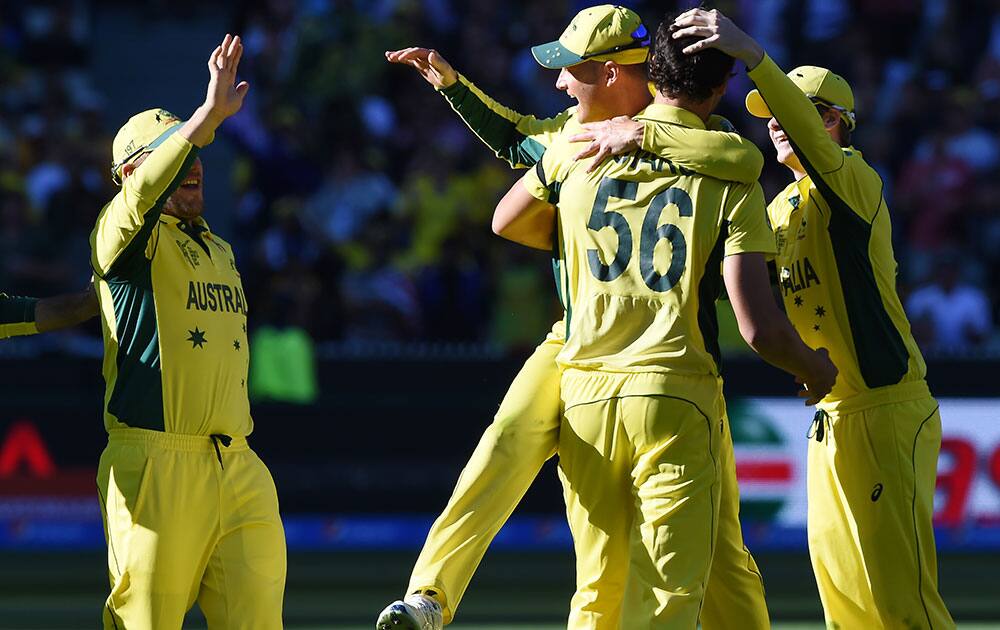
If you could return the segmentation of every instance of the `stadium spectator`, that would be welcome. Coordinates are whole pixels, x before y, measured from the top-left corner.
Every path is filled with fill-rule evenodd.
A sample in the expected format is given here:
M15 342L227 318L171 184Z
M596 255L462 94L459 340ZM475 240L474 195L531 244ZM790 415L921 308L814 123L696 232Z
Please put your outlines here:
M934 281L914 291L907 300L906 309L913 322L914 333L925 347L946 352L959 352L968 351L985 341L992 328L989 302L984 292L977 287L962 281L962 270L960 262L952 254L941 257L937 264L937 273Z

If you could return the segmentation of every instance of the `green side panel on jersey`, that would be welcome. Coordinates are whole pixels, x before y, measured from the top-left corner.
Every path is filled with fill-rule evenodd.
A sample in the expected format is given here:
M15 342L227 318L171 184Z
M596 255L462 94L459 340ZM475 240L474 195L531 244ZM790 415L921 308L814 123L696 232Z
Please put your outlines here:
M714 359L717 370L721 371L722 363L719 341L719 327L715 301L720 298L722 287L721 266L725 250L725 243L729 227L729 222L724 220L720 228L720 232L706 263L704 272L698 286L698 324L705 344L705 348Z
M139 282L140 278L132 278L127 281L108 281L113 301L119 345L116 357L117 375L114 389L108 403L108 411L127 426L161 431L165 430L161 371L158 334L151 278L151 266L147 263L145 273L146 282Z
M514 166L531 166L538 162L545 151L544 145L517 131L516 123L497 113L475 95L466 85L460 81L440 91L470 127L498 156Z
M146 245L159 219L163 205L180 184L197 157L198 152L195 148L188 154L174 178L145 216L143 226L112 266L105 278L111 292L116 322L118 345L116 357L117 376L112 394L108 402L108 412L129 427L165 431L161 362L152 277L152 261L145 256Z
M868 387L875 388L899 383L908 371L909 354L902 337L884 306L869 253L873 225L863 219L826 184L819 173L804 159L800 160L821 195L828 202L831 212L828 230L840 280L844 301L861 375ZM792 142L796 155L803 155Z

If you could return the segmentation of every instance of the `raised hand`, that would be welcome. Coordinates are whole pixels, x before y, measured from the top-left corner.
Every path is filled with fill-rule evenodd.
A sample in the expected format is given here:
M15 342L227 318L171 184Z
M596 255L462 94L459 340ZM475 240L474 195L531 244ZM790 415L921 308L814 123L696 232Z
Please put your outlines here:
M243 52L243 45L240 37L227 34L220 45L215 48L208 61L210 77L204 106L212 116L217 117L220 122L236 113L241 109L245 97L249 89L249 85L245 80L236 85L236 75Z
M680 15L674 20L672 37L676 39L684 37L698 37L702 39L685 47L683 53L692 54L710 48L714 48L744 62L750 70L763 59L764 49L751 37L739 28L734 22L717 10L707 10L695 8Z
M608 120L582 124L584 131L570 137L570 142L588 142L586 146L573 157L576 160L594 157L586 172L593 172L609 157L629 152L640 147L643 136L643 125L626 116L619 116Z
M385 51L385 57L391 63L409 65L415 68L427 82L437 89L442 89L453 85L458 79L458 74L449 63L436 50L418 47L411 47L394 51Z

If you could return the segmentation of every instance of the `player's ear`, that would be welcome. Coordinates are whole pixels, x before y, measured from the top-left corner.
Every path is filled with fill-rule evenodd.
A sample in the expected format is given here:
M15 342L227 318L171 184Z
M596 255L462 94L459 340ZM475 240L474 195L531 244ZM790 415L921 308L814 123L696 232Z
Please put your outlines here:
M841 112L832 108L827 108L824 112L823 117L824 127L828 130L837 128L841 121Z
M620 78L621 73L621 69L619 65L612 61L606 61L603 65L604 78L606 85L610 87L612 85Z
M136 163L125 163L121 168L121 180L124 181L128 176L132 174L137 167Z

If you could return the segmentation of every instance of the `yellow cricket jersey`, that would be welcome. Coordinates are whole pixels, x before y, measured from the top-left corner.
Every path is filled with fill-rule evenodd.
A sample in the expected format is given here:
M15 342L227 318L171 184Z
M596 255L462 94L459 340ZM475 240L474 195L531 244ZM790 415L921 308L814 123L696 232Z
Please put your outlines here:
M748 252L774 253L774 237L767 224L760 184L738 184L700 175L669 160L640 150L606 161L595 173L586 174L586 164L572 160L579 148L561 137L546 151L541 161L523 177L523 184L535 198L557 205L561 297L566 311L566 343L557 360L562 367L630 373L645 372L718 376L719 356L715 302L721 287L721 261L727 255ZM684 128L705 130L704 122L692 112L666 105L652 104L637 115L636 120L661 122Z
M122 189L101 212L90 240L105 341L104 375L107 385L105 400L105 425L108 430L124 426L195 435L225 434L236 437L248 435L252 429L246 386L249 352L246 330L248 308L231 246L211 232L203 219L185 222L161 212L164 203L184 179L199 150L176 132L154 151L124 182Z
M930 395L924 380L926 369L895 288L897 264L892 250L890 213L882 193L883 181L855 148L841 148L827 133L812 101L767 57L749 73L772 113L785 132L808 176L791 184L770 203L767 211L777 239L777 262L782 293L788 316L805 342L812 347L826 347L840 372L835 387L819 407L846 412L889 402L901 402Z
M37 334L38 330L35 321L35 310L38 299L12 296L0 292L0 340L15 336Z
M532 167L570 124L578 124L574 106L551 118L539 119L534 116L521 114L498 103L460 74L459 80L440 92L473 132L499 157L515 168ZM763 164L763 155L753 143L739 135L725 118L713 114L707 123L694 127L682 124L667 124L658 129L655 141L661 155L674 163L703 175L736 182L753 183L758 180ZM643 148L649 150L651 136L643 140ZM573 156L586 145L578 144Z

